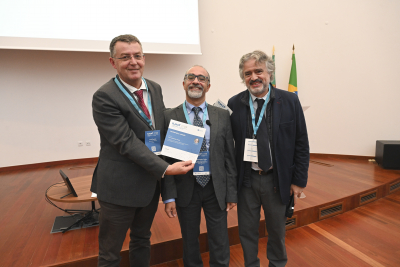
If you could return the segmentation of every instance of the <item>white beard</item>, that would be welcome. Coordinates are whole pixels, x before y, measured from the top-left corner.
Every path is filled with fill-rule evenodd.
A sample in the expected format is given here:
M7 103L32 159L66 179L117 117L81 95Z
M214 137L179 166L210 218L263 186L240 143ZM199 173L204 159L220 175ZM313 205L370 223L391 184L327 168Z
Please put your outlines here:
M252 94L256 96L259 95L260 95L267 91L269 87L268 84L266 86L264 83L262 88L259 88L255 89L250 86L249 85L248 89Z
M197 99L202 97L203 91L194 91L190 89L188 89L188 94L190 98L193 98Z

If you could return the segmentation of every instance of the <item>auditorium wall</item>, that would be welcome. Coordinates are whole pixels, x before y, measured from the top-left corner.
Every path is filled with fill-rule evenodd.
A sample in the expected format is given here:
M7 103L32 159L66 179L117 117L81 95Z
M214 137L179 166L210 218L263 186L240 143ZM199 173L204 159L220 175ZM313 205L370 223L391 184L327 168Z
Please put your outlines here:
M211 88L207 96L208 103L214 103L218 98L225 102L232 96L245 89L238 75L238 63L241 55L259 48L270 54L275 45L277 87L287 91L291 63L292 45L296 47L298 94L303 106L310 106L305 112L309 135L311 152L317 153L374 156L376 140L400 140L400 91L398 87L400 28L400 2L387 0L373 1L354 0L262 1L199 0L200 32L202 55L169 55L147 54L144 76L161 84L166 106L173 107L183 102L184 96L182 81L185 71L194 64L203 65L211 74ZM115 75L115 71L109 63L107 53L83 52L10 50L0 49L0 167L73 159L96 157L99 151L99 137L91 113L91 97L97 89ZM78 146L78 141L82 141L84 146ZM86 146L87 140L92 145Z

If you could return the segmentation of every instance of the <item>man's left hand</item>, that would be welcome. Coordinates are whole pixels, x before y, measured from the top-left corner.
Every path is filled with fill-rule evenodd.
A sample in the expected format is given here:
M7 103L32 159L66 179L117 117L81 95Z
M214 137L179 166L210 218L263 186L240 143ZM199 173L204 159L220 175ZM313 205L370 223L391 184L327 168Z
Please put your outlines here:
M173 218L176 217L177 214L176 209L176 205L175 201L171 201L173 202L166 203L165 206L165 211L167 215L169 218Z
M294 204L296 204L298 199L301 195L304 189L304 187L300 187L296 185L292 184L291 183L290 195L294 194Z
M228 211L232 209L236 206L236 203L234 203L228 202L227 205L226 211Z

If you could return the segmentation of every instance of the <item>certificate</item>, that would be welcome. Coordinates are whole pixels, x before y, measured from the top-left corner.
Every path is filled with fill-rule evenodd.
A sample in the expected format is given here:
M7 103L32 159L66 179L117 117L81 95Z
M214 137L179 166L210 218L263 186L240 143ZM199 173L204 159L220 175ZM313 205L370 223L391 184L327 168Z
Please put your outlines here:
M171 120L169 126L165 140L161 152L161 154L169 157L185 161L190 160L195 163L199 154L204 137L206 129L184 123L179 121Z

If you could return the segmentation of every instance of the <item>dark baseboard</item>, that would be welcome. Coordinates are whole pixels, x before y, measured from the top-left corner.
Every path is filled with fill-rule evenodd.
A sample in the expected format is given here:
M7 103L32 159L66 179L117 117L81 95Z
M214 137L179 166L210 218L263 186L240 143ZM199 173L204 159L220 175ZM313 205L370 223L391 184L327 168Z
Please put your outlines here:
M37 163L33 164L21 165L5 167L1 167L0 169L0 173L3 172L8 172L12 171L29 169L42 168L46 168L60 165L75 164L96 164L98 160L98 156L93 158L88 158L76 159L57 161L49 162Z

